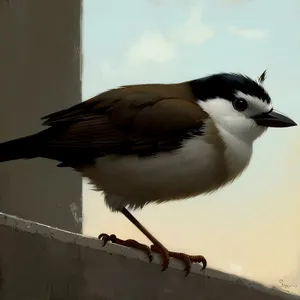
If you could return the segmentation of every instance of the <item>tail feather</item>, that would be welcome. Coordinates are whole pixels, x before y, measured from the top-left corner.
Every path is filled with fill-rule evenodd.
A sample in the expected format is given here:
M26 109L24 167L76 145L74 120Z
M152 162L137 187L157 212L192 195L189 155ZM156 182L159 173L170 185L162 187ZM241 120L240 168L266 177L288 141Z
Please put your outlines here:
M10 161L14 160L23 159L27 159L36 157L37 149L38 144L37 146L36 140L34 135L30 136L29 136L1 143L0 144L0 162Z

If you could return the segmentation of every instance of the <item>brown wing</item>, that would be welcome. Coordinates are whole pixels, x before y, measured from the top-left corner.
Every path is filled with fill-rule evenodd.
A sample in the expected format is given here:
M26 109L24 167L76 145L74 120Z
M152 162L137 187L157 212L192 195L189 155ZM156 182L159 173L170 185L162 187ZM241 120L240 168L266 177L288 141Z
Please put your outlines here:
M72 165L92 162L94 158L109 154L126 154L149 155L159 152L174 150L181 145L182 140L194 134L202 134L203 120L207 118L207 114L201 110L195 102L190 90L179 85L142 85L140 86L129 86L108 91L68 109L57 112L44 117L44 124L51 127L42 133L42 137L45 142L44 156L62 161L66 165Z

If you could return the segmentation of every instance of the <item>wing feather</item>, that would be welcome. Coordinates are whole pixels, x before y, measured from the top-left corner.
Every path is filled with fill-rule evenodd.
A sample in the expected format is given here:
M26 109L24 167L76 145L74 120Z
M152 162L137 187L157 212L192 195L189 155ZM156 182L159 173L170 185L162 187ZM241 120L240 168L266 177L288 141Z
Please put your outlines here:
M195 103L190 92L178 87L174 89L164 88L159 84L157 89L154 85L129 86L111 90L96 96L91 99L64 110L43 117L44 125L51 126L40 134L45 143L44 156L72 164L87 161L93 161L94 158L109 154L123 154L152 155L158 152L174 150L181 146L182 140L190 135L199 134L203 131L204 120L209 116Z

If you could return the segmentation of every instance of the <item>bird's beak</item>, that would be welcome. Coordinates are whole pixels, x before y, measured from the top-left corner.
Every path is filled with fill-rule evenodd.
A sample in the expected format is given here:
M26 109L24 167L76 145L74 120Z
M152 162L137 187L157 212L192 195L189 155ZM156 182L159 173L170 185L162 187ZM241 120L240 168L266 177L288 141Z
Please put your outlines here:
M257 125L261 126L270 127L288 127L297 126L297 124L291 119L281 114L274 111L270 111L269 113L265 113L258 115L254 117L253 118Z

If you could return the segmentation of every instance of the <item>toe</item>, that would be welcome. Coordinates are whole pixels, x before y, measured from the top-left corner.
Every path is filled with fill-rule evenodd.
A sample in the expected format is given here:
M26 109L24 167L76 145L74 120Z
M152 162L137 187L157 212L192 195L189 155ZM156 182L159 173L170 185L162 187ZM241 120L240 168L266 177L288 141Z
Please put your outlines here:
M132 239L129 239L124 242L124 245L130 247L143 251L148 257L150 263L151 263L153 259L153 255L150 247L144 244L142 244Z
M169 266L169 257L167 257L163 256L162 259L163 260L161 266L161 272L165 271Z
M185 270L184 268L185 273L185 277L186 277L190 274L191 270L192 263L188 256L184 259L185 266Z
M169 251L166 249L157 245L152 245L151 248L151 250L160 254L161 254L162 260L161 270L162 272L166 270L169 266L170 257L169 255Z
M204 256L200 255L196 256L190 256L190 260L193 262L197 263L201 263L202 265L202 270L206 268L207 264L207 261Z
M190 274L192 263L191 259L190 259L189 255L182 253L170 252L169 254L170 256L179 260L182 261L185 265L184 272L185 270L185 277L186 277Z
M191 263L187 264L184 270L185 272L185 276L183 277L186 277L190 274L191 270Z

